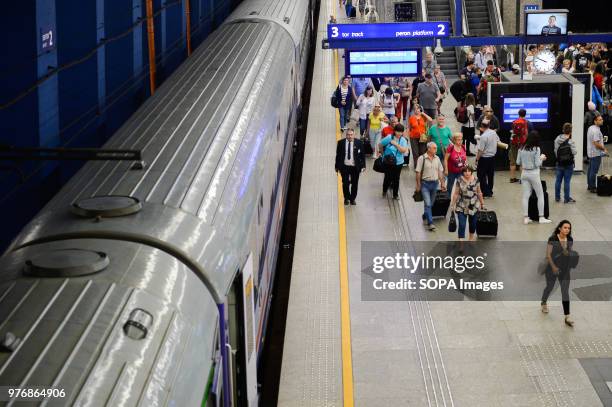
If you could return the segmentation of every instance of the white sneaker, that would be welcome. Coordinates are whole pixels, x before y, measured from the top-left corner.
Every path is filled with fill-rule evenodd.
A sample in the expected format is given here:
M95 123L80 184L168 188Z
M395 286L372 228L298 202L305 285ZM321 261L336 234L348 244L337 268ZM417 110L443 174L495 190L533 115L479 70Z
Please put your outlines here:
M545 224L552 223L552 220L548 219L547 219L544 217L540 217L539 219L539 223L541 224Z
M523 223L526 225L532 223L532 220L528 217L524 217Z

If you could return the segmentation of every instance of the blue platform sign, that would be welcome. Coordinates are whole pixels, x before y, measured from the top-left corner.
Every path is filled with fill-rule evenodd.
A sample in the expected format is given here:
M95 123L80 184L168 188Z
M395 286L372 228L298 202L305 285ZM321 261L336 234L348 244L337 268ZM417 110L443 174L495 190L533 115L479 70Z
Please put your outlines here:
M529 11L538 10L539 8L540 7L536 4L529 4L524 6L524 11Z
M436 37L448 37L450 34L450 22L446 21L440 22L413 22L391 23L350 24L328 24L328 39L331 41L341 40L386 39L417 38Z

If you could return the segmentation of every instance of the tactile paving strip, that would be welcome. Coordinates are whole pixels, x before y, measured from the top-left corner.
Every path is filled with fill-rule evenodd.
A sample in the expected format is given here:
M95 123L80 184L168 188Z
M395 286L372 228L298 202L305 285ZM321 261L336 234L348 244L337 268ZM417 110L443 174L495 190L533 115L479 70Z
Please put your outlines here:
M531 345L519 345L522 363L525 370L530 377L535 388L540 395L541 406L549 406L572 407L578 405L584 405L576 397L576 390L575 386L576 375L572 374L564 362L580 358L599 358L612 356L612 343L608 340L573 340L565 342L550 334L543 343ZM576 365L576 369L580 369L578 365ZM574 371L580 374L580 370Z

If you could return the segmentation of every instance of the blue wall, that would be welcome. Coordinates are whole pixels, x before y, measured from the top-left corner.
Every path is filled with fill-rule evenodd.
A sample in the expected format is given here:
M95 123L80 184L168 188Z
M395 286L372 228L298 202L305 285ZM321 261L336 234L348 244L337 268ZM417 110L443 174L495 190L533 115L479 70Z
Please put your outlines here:
M149 71L145 0L36 0L6 3L0 16L0 38L8 38L0 49L0 144L26 147L97 147L103 144L149 96ZM18 162L0 161L0 212L1 216L0 251L5 248L19 231L81 166L83 162ZM153 0L154 11L157 82L158 86L187 58L185 1L189 1L191 12L191 40L193 50L223 21L240 0Z

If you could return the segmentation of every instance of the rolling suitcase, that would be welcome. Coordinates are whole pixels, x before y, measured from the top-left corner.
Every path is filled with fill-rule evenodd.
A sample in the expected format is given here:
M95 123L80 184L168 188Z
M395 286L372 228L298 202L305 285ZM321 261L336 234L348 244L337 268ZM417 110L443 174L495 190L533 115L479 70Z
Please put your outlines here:
M537 195L533 190L529 199L528 212L528 216L531 220L536 222L539 221L539 216ZM544 217L549 219L549 199L546 184L546 182L542 180L542 184L544 200Z
M446 217L450 204L450 199L447 192L442 192L444 191L439 190L436 194L435 200L432 206L432 217Z
M604 174L597 176L597 180L596 187L598 196L612 196L612 176L608 173L609 167L609 158L603 157L603 161L606 165L605 164Z
M597 196L605 196L607 197L612 196L612 176L608 174L604 174L597 177Z
M476 231L479 237L482 236L487 236L496 237L498 232L498 222L496 214L494 211L485 211L481 210L476 213Z

